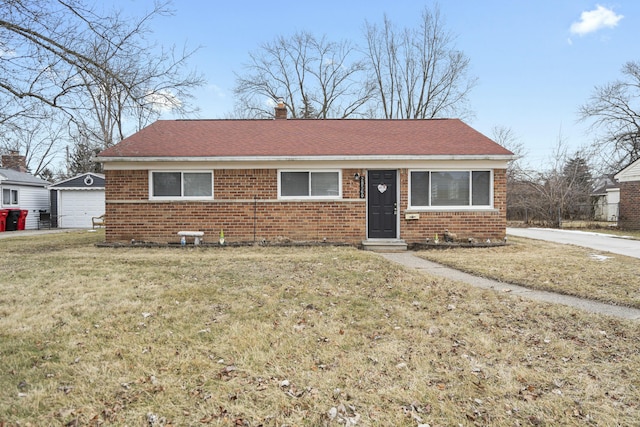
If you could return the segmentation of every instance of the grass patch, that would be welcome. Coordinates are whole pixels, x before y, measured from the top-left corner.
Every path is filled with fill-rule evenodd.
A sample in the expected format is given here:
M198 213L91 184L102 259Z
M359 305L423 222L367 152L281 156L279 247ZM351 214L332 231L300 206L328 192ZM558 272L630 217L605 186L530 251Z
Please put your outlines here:
M435 426L464 425L634 425L640 413L637 374L640 365L638 324L584 313L570 308L533 302L432 277L391 264L375 254L348 248L96 248L92 244L104 237L101 233L71 233L0 241L3 275L0 301L0 424L65 425L149 425L284 426L354 425Z
M640 259L569 245L510 236L508 245L490 248L466 249L453 249L434 251L424 251L417 253L421 257L480 276L520 285L535 289L555 292L625 306L640 308Z

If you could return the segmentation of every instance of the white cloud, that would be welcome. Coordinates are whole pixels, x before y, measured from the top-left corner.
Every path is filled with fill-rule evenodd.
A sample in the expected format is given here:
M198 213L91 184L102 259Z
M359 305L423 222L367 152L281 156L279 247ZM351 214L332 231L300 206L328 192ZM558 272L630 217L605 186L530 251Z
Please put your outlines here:
M153 109L161 113L168 112L172 110L181 106L181 101L177 98L170 92L165 90L155 92L151 92L146 95L145 98L147 102L153 105Z
M618 15L612 10L597 4L596 9L582 12L579 21L573 23L570 28L570 33L582 36L597 31L604 28L614 28L623 17L623 15Z
M207 90L211 92L216 96L220 98L225 98L226 96L225 92L224 91L220 86L214 84L210 84L207 86Z
M15 50L5 50L5 49L0 47L0 58L13 58L17 56L17 54Z

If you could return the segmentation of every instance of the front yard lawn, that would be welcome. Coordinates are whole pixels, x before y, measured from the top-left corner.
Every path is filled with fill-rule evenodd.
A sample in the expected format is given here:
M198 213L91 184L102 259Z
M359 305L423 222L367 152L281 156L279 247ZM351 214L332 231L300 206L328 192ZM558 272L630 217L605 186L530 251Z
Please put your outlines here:
M621 305L640 308L640 259L575 246L509 236L510 245L491 248L434 250L418 252L421 257L480 276L520 285L534 289L554 292Z
M566 307L535 302L432 277L391 264L378 255L349 248L96 248L94 243L104 238L103 232L64 234L0 240L2 280L0 290L0 425L46 425L379 426L480 426L635 425L640 417L638 323L589 314ZM586 273L577 265L576 278Z

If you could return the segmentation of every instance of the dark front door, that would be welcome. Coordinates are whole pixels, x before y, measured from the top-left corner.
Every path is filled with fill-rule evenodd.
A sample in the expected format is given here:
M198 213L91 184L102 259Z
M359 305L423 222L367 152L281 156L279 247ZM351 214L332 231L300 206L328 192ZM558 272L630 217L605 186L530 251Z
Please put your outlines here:
M367 187L368 199L368 238L397 238L397 170L372 170L368 172L368 183Z

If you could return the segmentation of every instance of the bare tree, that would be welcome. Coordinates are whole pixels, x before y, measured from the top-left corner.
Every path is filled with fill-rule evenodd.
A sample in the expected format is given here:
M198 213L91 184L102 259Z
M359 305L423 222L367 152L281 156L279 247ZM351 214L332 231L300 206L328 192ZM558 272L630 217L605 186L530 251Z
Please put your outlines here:
M89 115L78 115L73 121L81 134L85 135L95 145L104 148L116 143L126 137L127 125L134 130L139 130L158 118L162 112L169 110L184 116L195 112L187 101L192 98L190 90L205 83L201 76L193 72L186 71L186 63L195 51L184 49L180 52L140 43L140 38L146 31L140 22L133 26L122 23L119 15L115 15L109 28L111 33L118 34L109 37L109 42L102 37L94 38L90 47L91 51L90 56L101 67L91 72L79 72L79 78L82 83L77 89L75 108L79 111L86 110ZM155 9L149 17L159 12Z
M101 67L87 53L85 48L87 40L94 36L104 37L104 18L97 15L80 0L56 0L49 2L34 0L7 0L0 5L0 35L2 55L0 55L0 87L3 97L12 97L20 99L32 99L49 106L64 109L67 95L79 85L77 78L79 71L91 72Z
M515 177L522 175L524 168L522 161L528 153L525 144L522 142L511 128L504 126L497 125L492 127L491 136L495 142L514 153L515 158L508 163L508 175Z
M261 45L257 51L250 53L250 62L244 66L245 73L236 75L236 85L234 91L238 99L235 111L243 117L260 118L273 117L275 102L279 99L283 100L290 116L296 118L344 118L359 115L361 107L368 102L372 95L372 87L366 83L365 62L356 56L357 53L348 41L336 42L329 41L324 37L318 38L308 32L299 32L290 37L279 36L275 41Z
M512 219L527 220L530 209L530 205L533 199L531 189L527 179L531 174L522 163L522 159L526 156L527 152L525 145L516 135L514 131L509 127L496 125L492 129L491 136L494 141L513 152L515 156L514 160L509 161L507 169L507 218Z
M625 64L622 69L623 78L601 86L596 86L590 99L579 110L580 120L592 120L592 129L600 132L595 143L606 164L610 170L618 170L626 166L640 157L640 62L632 61Z
M103 15L83 0L6 0L0 4L0 106L0 122L7 129L18 129L29 120L42 120L43 116L64 115L57 119L66 123L69 135L79 134L91 140L94 145L104 148L122 139L127 131L137 130L156 118L167 108L184 115L194 111L189 108L190 91L204 83L202 77L186 70L187 61L195 51L166 49L149 42L149 22L154 18L170 14L170 1L156 1L147 14L137 18L125 17L119 10ZM59 151L68 144L68 140L53 146L52 151ZM1 145L9 145L8 136L3 133ZM47 163L40 158L39 163Z
M561 225L563 219L573 219L580 215L584 217L589 216L591 212L589 201L592 183L590 168L586 151L577 150L572 156L568 156L566 144L560 135L553 155L548 162L549 166L547 170L539 171L526 171L511 185L516 188L517 194L511 196L516 198L517 206L521 214L524 209L526 220L540 221L544 224L557 227Z
M425 119L450 116L464 117L470 114L467 108L467 97L478 79L469 76L469 60L464 53L456 49L454 36L446 29L438 5L431 10L427 7L423 10L419 27L397 30L386 15L382 26L366 23L367 54L376 89L376 97L384 118Z
M66 126L61 124L52 117L43 114L36 119L32 117L18 116L0 126L1 141L0 150L4 152L16 151L25 156L28 170L35 175L41 175L45 169L50 169L57 158L56 148L64 142L66 135Z

